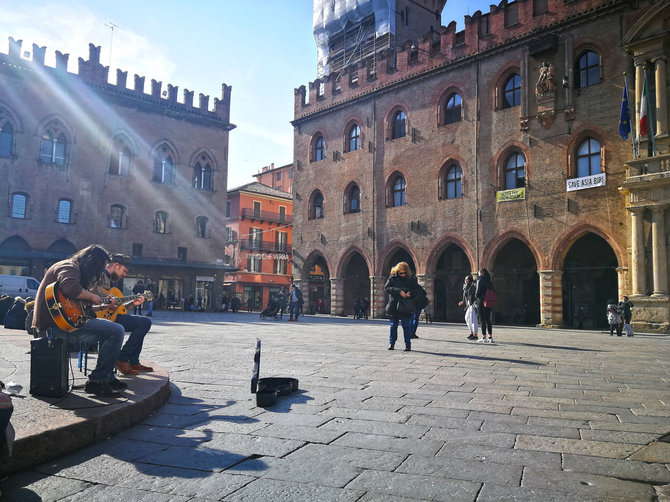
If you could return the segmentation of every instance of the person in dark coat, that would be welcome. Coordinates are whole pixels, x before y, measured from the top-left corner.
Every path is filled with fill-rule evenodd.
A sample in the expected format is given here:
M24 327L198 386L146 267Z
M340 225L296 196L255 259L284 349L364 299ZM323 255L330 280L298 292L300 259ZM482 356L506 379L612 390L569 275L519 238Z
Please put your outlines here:
M413 311L408 313L398 312L397 307L398 301L403 298L408 298L413 300L419 293L416 278L412 276L411 270L409 266L406 262L400 262L391 270L391 274L387 280L385 286L385 291L389 297L389 301L386 307L386 312L390 318L390 333L388 350L394 350L395 343L397 339L398 324L402 324L405 343L405 351L411 351L412 325Z
M482 333L482 339L477 341L482 342L491 343L493 342L492 335L491 313L492 309L484 306L484 299L487 290L491 289L495 292L489 272L486 268L481 268L476 283L475 295L477 300L478 315ZM488 326L488 339L486 338L487 330Z

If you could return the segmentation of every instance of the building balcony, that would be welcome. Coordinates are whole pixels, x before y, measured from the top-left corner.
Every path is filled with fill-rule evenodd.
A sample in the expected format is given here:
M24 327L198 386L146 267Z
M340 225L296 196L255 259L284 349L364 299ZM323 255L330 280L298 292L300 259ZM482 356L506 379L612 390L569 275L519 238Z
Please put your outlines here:
M292 251L292 246L288 245L278 245L273 242L263 241L259 241L241 240L239 244L240 249L243 250L262 252L269 252L286 254L291 255Z
M292 224L292 215L287 215L273 212L259 211L255 210L251 208L243 208L241 212L241 219L249 219L253 221L277 223L288 224Z

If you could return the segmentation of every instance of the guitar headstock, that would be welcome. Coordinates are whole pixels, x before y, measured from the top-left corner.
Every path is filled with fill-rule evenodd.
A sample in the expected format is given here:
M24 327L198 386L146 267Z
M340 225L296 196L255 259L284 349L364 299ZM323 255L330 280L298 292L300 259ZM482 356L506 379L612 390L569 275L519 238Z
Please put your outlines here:
M142 294L146 301L150 301L153 300L153 294L151 291L147 290L145 290Z

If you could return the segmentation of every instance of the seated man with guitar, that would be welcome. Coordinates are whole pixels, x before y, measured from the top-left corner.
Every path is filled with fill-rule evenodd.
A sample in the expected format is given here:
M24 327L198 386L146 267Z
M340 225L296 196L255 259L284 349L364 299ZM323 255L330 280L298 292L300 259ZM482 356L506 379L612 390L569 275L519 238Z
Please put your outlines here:
M122 292L113 285L125 277L132 261L130 256L122 254L111 254L111 261L105 268L102 279L96 292L103 296L118 297L115 305L95 313L99 317L103 317L122 325L125 331L131 334L122 349L116 364L116 369L125 375L135 375L141 372L149 372L154 371L152 367L142 365L139 360L140 353L142 349L144 338L152 326L151 320L146 317L128 314L127 307L131 305L141 305L146 299L150 299L152 294L150 291L127 297L123 297Z
M55 263L47 270L38 290L34 310L33 326L41 336L54 336L74 342L92 342L100 344L95 368L89 375L85 388L86 393L102 396L118 396L120 390L125 390L128 386L114 377L113 371L123 343L124 329L121 325L103 318L98 318L91 314L94 305L99 305L107 301L114 306L116 299L104 299L90 291L100 280L106 265L111 260L108 252L100 245L91 245L77 252L68 259Z

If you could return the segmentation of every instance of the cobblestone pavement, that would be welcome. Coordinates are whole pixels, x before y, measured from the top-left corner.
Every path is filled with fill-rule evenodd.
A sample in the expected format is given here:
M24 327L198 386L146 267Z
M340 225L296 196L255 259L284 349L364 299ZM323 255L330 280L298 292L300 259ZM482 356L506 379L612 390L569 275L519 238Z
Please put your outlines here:
M469 501L534 500L549 501L670 500L670 443L657 440L670 433L670 336L644 335L618 338L599 332L496 327L494 345L467 342L465 326L422 323L411 352L387 351L387 322L306 316L297 323L259 319L257 314L218 314L158 312L142 357L168 369L173 388L169 403L139 425L84 450L15 475L0 483L4 501L210 501L387 501L420 500ZM257 407L249 386L256 338L262 339L261 376L298 377L300 390L267 409Z

